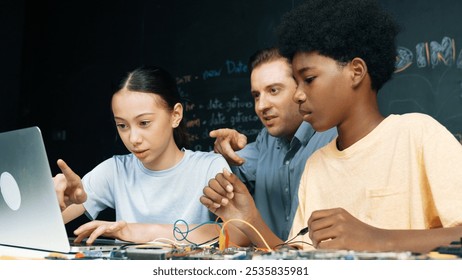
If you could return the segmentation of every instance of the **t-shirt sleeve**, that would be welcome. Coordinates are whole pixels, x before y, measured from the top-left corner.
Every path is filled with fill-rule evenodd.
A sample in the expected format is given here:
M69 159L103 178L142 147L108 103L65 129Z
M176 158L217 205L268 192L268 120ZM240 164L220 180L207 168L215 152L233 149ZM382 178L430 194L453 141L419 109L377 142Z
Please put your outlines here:
M443 126L435 121L429 121L423 129L428 130L423 141L422 159L424 164L435 206L443 227L459 226L462 225L462 210L461 206L462 198L462 177L461 173L462 153L462 146L452 134Z
M112 157L99 164L82 178L82 182L87 195L87 201L83 205L86 211L85 214L90 219L96 219L100 212L108 207L114 208L114 203L113 196L111 193L111 187L113 184L114 179L113 177L115 165L115 160Z

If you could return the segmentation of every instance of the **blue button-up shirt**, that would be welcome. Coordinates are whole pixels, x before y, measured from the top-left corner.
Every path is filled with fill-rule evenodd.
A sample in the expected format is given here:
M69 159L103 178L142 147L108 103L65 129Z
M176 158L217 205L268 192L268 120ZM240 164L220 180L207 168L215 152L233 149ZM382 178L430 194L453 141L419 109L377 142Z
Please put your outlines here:
M307 159L313 152L327 144L337 136L337 129L333 128L327 131L319 133L314 131L310 124L303 121L290 142L286 139L274 137L269 134L266 128L263 128L254 142L247 144L245 148L236 153L247 161L242 166L231 166L232 170L249 188L254 198L256 205L260 212L264 220L275 234L283 240L286 240L290 231L295 213L298 206L298 191L300 179Z

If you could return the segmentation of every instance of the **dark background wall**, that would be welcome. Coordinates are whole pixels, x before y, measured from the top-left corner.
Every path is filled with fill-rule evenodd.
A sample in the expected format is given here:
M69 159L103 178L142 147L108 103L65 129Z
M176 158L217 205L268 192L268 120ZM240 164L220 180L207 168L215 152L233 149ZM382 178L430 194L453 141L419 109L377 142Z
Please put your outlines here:
M17 1L12 0L8 1L0 1L0 36L1 40L0 47L0 81L1 85L0 96L0 131L14 129L18 126L19 110L19 100L20 96L19 92L20 84L21 60L21 52L23 41L24 15L24 1Z
M177 77L178 86L185 100L186 117L195 149L209 151L214 141L208 138L208 130L219 127L234 127L247 134L252 141L261 126L254 114L253 103L249 93L247 59L256 49L272 45L275 41L274 30L283 14L303 1L251 0L220 1L216 0L189 1L185 0L162 1L158 0L64 1L0 0L0 84L0 132L35 125L41 127L53 174L58 172L55 162L59 158L65 159L76 172L82 176L100 162L116 153L125 153L125 149L117 137L110 112L110 100L114 87L121 75L143 64L159 64ZM381 0L382 5L395 15L403 30L398 39L398 70L391 82L387 84L379 95L380 108L385 115L415 111L430 114L442 123L460 140L462 136L462 26L460 18L462 2L450 0L431 1Z

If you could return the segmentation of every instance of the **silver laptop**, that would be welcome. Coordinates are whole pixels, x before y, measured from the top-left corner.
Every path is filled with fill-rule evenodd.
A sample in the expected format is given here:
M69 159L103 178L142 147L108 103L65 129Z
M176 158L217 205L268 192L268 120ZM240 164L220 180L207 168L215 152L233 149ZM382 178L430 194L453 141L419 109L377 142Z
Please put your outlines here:
M54 188L51 171L40 129L36 126L22 129L0 133L0 245L54 252L69 253L90 250L108 251L119 248L127 243L102 239L90 245L84 243L73 244L67 235Z

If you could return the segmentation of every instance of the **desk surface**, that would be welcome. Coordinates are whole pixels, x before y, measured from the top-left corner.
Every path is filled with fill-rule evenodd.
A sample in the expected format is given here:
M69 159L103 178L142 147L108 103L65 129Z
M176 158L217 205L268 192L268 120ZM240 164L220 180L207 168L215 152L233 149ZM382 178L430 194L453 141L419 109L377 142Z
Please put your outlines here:
M0 260L11 259L45 259L45 257L49 256L51 252L36 250L20 248L7 246L0 245Z

